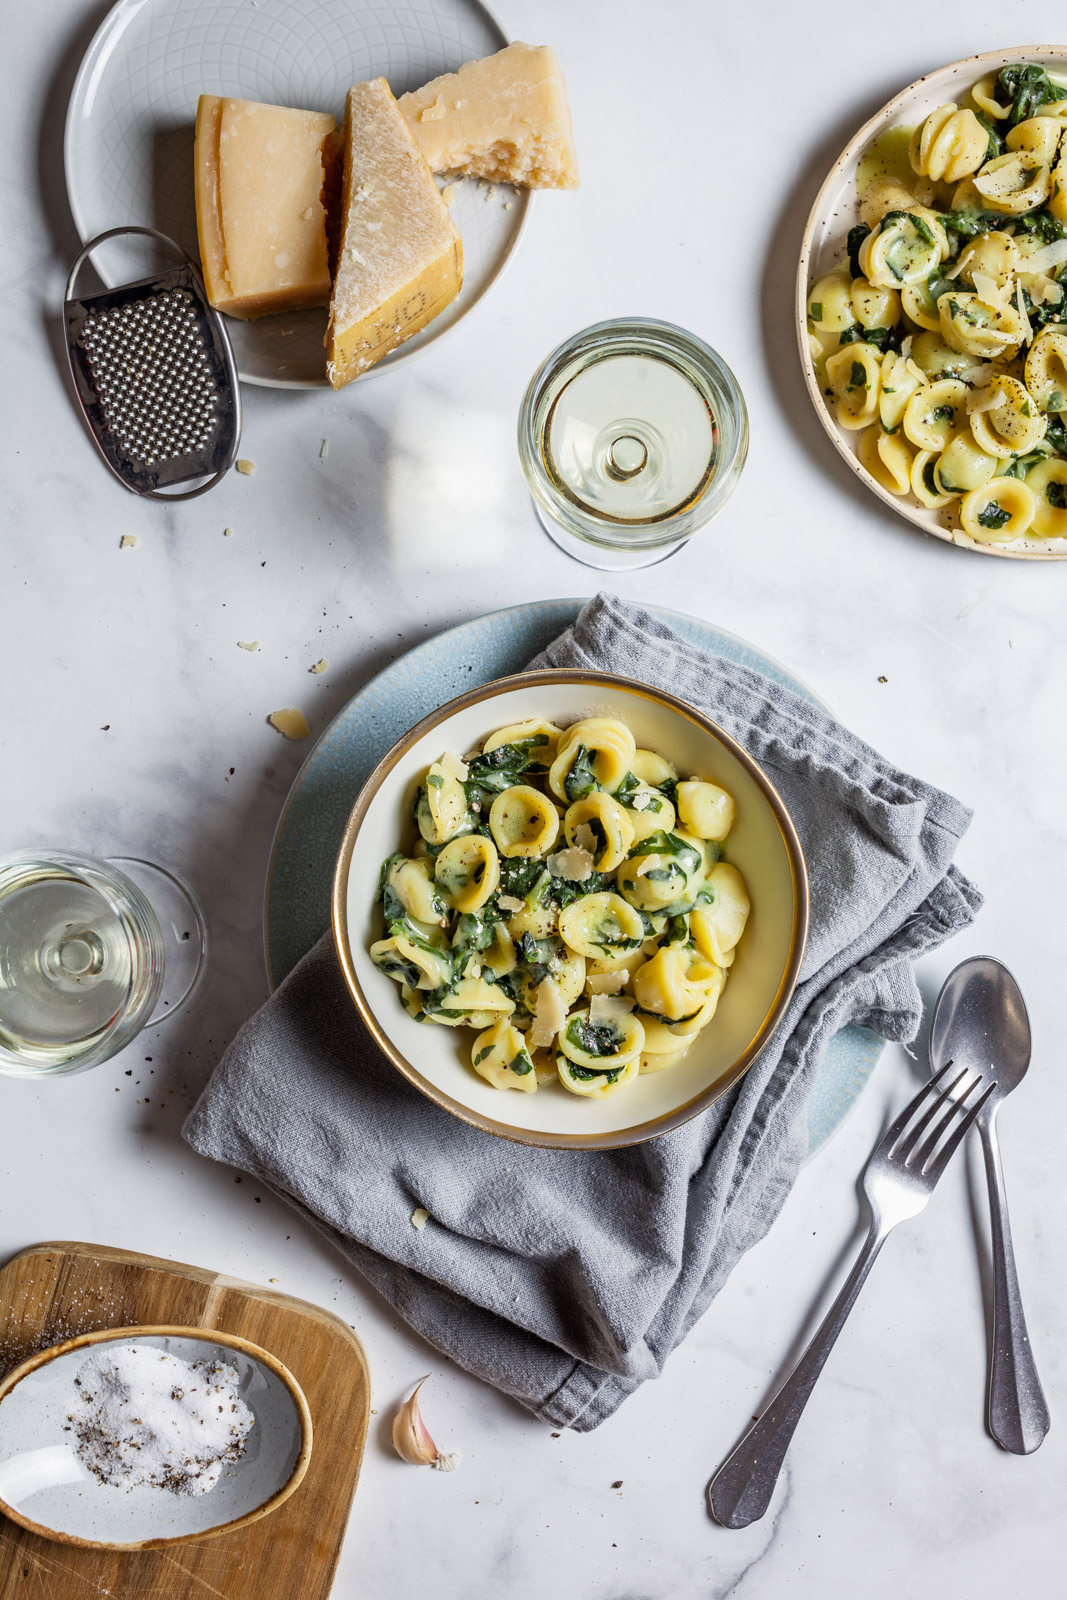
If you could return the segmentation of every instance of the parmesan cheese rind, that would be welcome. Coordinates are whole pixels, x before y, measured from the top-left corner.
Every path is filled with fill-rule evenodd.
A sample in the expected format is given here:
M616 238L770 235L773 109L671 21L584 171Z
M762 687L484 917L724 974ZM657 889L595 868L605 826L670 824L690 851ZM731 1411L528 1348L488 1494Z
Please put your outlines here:
M341 237L326 339L328 379L334 388L341 388L428 325L458 295L462 282L462 243L430 172L384 77L353 86L348 95L345 120Z

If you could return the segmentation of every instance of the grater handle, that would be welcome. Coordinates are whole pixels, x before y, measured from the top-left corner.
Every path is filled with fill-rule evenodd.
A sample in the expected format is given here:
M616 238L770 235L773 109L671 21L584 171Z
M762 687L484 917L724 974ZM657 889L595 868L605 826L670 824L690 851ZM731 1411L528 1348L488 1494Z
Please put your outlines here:
M183 247L170 237L159 230L140 225L124 225L107 230L94 237L84 246L71 267L65 290L65 300L70 301L74 296L75 281L81 268L94 250L103 243L115 237L136 234L150 237L162 242L182 257L183 261L197 271L196 265Z

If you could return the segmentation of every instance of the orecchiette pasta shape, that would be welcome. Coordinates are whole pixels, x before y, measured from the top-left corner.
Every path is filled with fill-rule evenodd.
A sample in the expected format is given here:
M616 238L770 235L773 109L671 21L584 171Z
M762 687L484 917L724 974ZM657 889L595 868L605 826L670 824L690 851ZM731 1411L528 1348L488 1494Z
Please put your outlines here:
M684 777L662 753L638 747L625 721L597 715L563 728L535 718L497 729L462 760L446 753L423 775L411 813L418 837L383 864L378 887L385 929L369 948L373 965L398 984L402 1008L415 1023L477 1030L469 1058L471 1070L493 1089L537 1093L554 1084L581 1098L602 1099L621 1091L643 1073L663 1071L681 1061L714 1014L748 916L748 895L739 869L724 859L737 813L731 794L709 776ZM865 289L856 299L868 319L880 313Z
M910 134L907 165L900 167L902 129L888 130L858 164L858 223L848 234L847 257L815 278L807 302L809 341L820 387L839 428L855 434L858 463L884 493L929 507L960 541L992 545L1067 540L1060 497L1067 454L1067 85L1036 64L1021 63L988 73L955 102L935 107Z

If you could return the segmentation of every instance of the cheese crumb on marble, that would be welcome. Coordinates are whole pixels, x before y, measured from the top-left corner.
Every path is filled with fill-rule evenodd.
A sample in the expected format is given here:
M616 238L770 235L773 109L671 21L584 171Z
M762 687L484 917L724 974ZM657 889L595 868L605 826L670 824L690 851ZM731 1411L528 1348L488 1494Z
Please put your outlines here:
M260 646L260 641L254 641L238 640L237 643L239 648L249 652L254 652L259 650Z
M123 534L120 540L120 548L128 548L137 546L139 542L138 536L133 534Z
M223 537L231 537L233 533L233 529L230 527L226 527L223 531Z
M310 735L310 727L304 714L298 708L284 708L269 714L268 722L288 739L300 741Z
M239 458L235 464L237 472L243 475L249 476L253 475L256 469L256 464L251 460L247 458Z
M322 658L311 666L309 670L312 675L321 675L328 669L329 663L327 658Z

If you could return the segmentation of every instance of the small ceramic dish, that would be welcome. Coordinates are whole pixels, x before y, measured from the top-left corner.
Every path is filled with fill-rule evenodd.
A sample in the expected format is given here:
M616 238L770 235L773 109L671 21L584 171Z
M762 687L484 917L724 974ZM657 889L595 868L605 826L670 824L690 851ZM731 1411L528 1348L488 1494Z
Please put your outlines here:
M818 417L839 454L870 492L922 531L966 549L993 556L1030 560L1067 560L1067 540L1024 537L1005 543L977 543L946 515L959 501L941 509L922 506L913 497L892 495L876 481L857 458L861 433L841 429L821 390L807 334L807 302L812 285L845 257L848 231L860 220L856 178L863 160L890 129L917 126L938 106L950 102L962 104L971 87L987 74L1009 64L1034 63L1062 78L1067 77L1067 45L1041 45L996 50L954 62L921 78L897 94L856 133L834 163L813 204L803 236L796 285L796 318L801 360L807 389Z
M0 1512L35 1534L67 1544L113 1550L147 1549L194 1541L230 1532L273 1511L295 1491L306 1472L312 1450L312 1421L306 1400L296 1379L275 1356L239 1337L215 1330L163 1326L107 1329L71 1339L34 1356L9 1373L0 1384ZM238 1371L240 1395L255 1417L242 1458L226 1466L216 1486L199 1496L179 1495L157 1487L126 1488L103 1484L79 1462L67 1424L78 1373L99 1344L145 1345L189 1361L220 1359Z
M419 722L379 763L359 794L343 837L334 879L332 913L335 943L348 987L374 1039L397 1069L436 1105L486 1132L527 1144L566 1149L603 1149L630 1145L659 1135L697 1115L739 1080L760 1052L781 1018L796 983L805 946L808 915L808 884L801 846L782 799L757 764L724 730L678 699L630 679L593 672L538 671L498 680L458 697ZM682 772L712 779L733 794L739 816L729 838L728 857L745 876L753 910L715 1018L681 1062L667 1071L640 1076L622 1092L603 1101L574 1096L555 1084L529 1095L496 1090L473 1072L468 1061L473 1032L416 1023L402 1008L396 984L372 964L368 946L381 935L381 912L375 900L381 862L409 840L411 799L418 781L446 749L460 756L505 724L537 717L562 725L591 716L618 716L629 725L639 746L659 751Z

